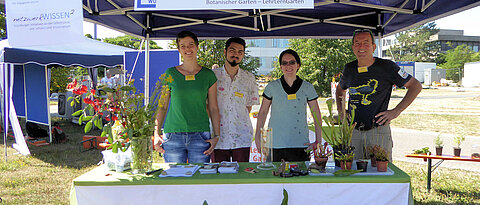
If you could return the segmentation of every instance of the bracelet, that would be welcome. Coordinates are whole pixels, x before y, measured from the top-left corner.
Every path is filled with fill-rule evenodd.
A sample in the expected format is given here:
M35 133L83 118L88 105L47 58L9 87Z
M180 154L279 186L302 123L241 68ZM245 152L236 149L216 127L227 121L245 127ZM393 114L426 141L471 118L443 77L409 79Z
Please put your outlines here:
M221 136L219 135L214 135L213 139L214 138L219 138Z

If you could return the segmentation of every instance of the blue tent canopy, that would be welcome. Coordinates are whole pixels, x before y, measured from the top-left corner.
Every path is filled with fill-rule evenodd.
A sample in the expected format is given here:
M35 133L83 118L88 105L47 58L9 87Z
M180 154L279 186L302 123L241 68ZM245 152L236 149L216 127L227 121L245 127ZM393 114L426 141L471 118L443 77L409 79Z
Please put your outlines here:
M304 37L327 38L349 38L355 29L360 28L372 29L379 36L388 36L431 21L480 5L480 0L463 0L459 1L445 0L334 0L314 0L314 9L263 9L241 10L173 10L151 11L134 11L134 0L83 0L84 16L86 21L98 24L138 37L145 37L148 32L150 39L172 39L179 31L190 30L202 38L224 38L234 36L250 38L293 38Z

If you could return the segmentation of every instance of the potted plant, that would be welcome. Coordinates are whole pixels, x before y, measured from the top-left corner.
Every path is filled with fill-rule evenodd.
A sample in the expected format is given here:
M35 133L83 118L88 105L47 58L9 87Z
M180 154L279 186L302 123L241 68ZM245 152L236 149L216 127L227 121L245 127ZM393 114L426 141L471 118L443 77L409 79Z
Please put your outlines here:
M431 151L430 153L429 147L423 147L423 148L415 150L412 150L414 154L430 155ZM422 160L427 161L427 159L425 158Z
M454 149L454 156L455 156L459 157L461 152L461 148L460 147L461 143L465 140L465 136L463 134L459 134L454 137L454 142L456 146L456 147L452 148Z
M338 161L337 156L342 156L342 155L351 153L355 148L351 146L351 141L353 129L354 129L356 124L353 120L355 116L355 106L351 105L352 109L350 114L346 114L340 118L333 115L333 98L329 98L326 102L329 111L329 115L323 116L323 120L329 129L322 129L323 134L323 138L331 145L334 151L335 155L335 162L336 166L340 166L339 159ZM313 113L315 118L317 113ZM338 127L335 125L338 124Z
M440 137L441 134L439 134L434 140L436 151L436 155L440 156L442 155L443 147L443 141Z
M377 161L375 155L381 147L378 145L369 145L368 147L367 145L367 150L369 154L371 162L371 165L372 167L376 167L376 163Z
M134 173L142 173L151 170L152 162L152 137L155 127L155 115L157 106L164 106L164 98L168 98L167 94L169 89L168 85L162 85L161 82L165 83L173 80L170 75L167 79L162 74L147 104L143 93L136 93L136 89L133 85L133 80L126 85L115 88L111 88L104 86L99 86L97 91L93 89L89 91L84 85L78 85L76 78L66 88L72 89L76 96L71 98L79 104L80 96L85 95L83 100L87 107L72 114L74 116L79 116L79 123L87 122L84 129L85 133L89 132L94 126L102 130L102 137L108 137L108 142L112 145L107 149L112 149L112 153L117 153L119 149L124 152L130 147L132 151L132 163L131 167ZM103 126L103 118L108 122Z
M326 165L326 164L328 160L328 157L332 155L333 152L331 148L329 147L327 142L325 142L322 146L321 143L316 142L318 143L315 143L312 150L307 150L307 152L310 152L312 156L313 155L315 162L316 166L311 167L317 169L324 172Z
M389 154L385 149L379 146L378 147L378 148L375 153L375 154L377 169L378 172L386 172L388 168L388 164Z
M340 168L343 170L350 170L351 168L354 156L354 154L353 152L349 152L344 154L342 153L335 153L335 155L336 159L340 161Z

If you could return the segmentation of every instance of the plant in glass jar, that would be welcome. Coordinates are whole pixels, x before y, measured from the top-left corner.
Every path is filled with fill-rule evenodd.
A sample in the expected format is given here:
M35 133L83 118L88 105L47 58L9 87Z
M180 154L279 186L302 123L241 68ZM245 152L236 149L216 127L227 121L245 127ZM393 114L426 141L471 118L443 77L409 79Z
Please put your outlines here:
M173 81L172 76L166 77L162 75L156 85L147 104L145 101L145 97L143 93L137 92L131 80L127 85L116 88L111 88L104 86L99 86L97 91L93 89L89 91L82 86L77 84L77 80L73 80L66 88L73 89L73 91L76 96L72 97L74 101L79 102L83 94L85 96L83 102L87 105L84 109L71 114L74 116L79 116L79 124L86 122L84 129L85 133L89 132L94 126L102 130L102 137L108 137L108 142L112 145L107 149L112 149L112 153L117 153L119 149L124 152L131 146L132 152L132 168L135 173L140 173L151 169L152 157L152 136L154 131L156 106L164 106L162 103L163 94L170 89L166 83ZM108 121L104 126L102 118Z

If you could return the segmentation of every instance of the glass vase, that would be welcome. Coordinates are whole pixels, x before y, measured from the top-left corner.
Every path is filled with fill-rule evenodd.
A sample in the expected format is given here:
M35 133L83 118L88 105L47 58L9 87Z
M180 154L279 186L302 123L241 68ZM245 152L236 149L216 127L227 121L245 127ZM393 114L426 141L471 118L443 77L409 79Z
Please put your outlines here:
M259 169L264 170L268 170L276 168L272 163L273 159L273 145L272 128L261 128L261 134L260 138L261 144L261 164L256 167Z
M131 166L133 175L134 174L141 174L149 171L152 170L152 163L153 159L152 154L152 141L150 137L148 136L143 136L135 137L135 136L130 139L130 144L132 152L132 162Z

